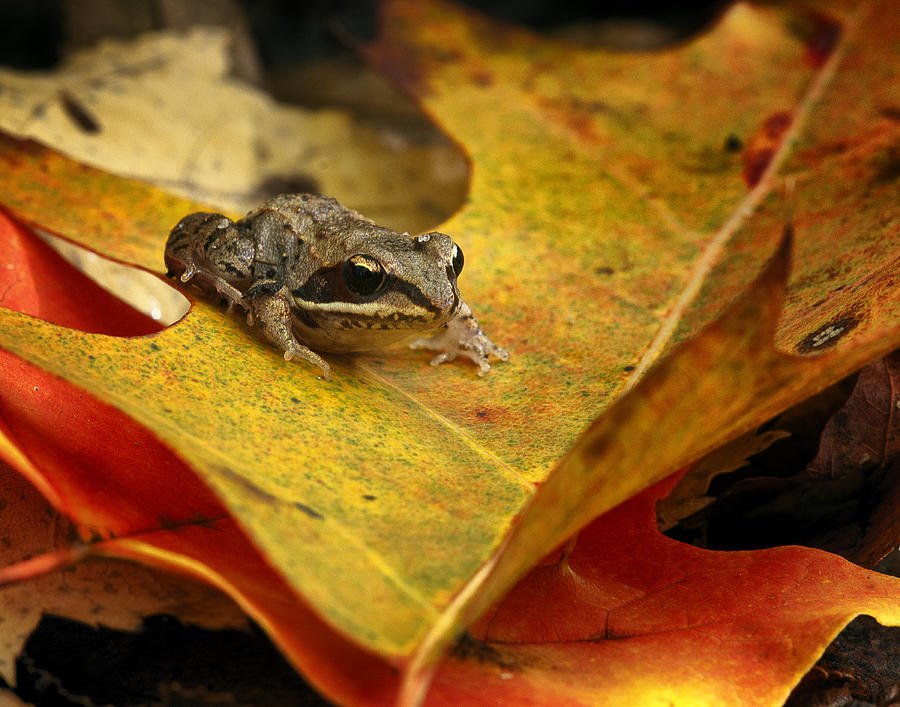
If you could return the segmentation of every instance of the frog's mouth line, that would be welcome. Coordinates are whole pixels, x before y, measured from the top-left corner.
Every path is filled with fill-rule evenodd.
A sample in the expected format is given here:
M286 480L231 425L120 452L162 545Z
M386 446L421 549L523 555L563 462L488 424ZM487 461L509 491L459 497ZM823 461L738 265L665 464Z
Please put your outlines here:
M298 299L299 311L294 314L309 327L318 328L322 325L315 315L343 324L341 328L364 329L387 329L437 327L440 323L442 312L439 308L427 309L413 306L406 312L399 312L394 308L386 308L380 302L358 303L339 302L321 303L314 303ZM458 308L458 295L453 306L449 319Z
M362 303L357 303L338 301L323 303L312 302L305 300L296 300L297 304L301 306L305 311L356 315L360 316L385 317L398 313L395 308L386 307L378 301ZM420 316L431 314L430 318L440 314L441 310L435 307L425 308L413 305L409 310L424 313Z

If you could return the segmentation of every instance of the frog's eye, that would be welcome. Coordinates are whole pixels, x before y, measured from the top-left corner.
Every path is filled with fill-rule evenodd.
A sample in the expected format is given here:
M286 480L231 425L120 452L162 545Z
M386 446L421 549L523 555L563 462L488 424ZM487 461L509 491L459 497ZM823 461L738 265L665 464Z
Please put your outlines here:
M365 296L373 294L381 287L385 280L386 274L382 264L376 259L366 255L359 254L352 256L345 261L343 268L344 278L348 289L356 295Z
M451 263L453 270L458 278L463 269L464 263L464 256L462 250L458 246L454 245L454 252Z

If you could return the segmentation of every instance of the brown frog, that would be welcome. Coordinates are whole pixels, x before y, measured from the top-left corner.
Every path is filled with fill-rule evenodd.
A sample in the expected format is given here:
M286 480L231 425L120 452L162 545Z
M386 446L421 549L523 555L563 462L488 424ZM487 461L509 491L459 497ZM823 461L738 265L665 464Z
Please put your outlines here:
M463 268L463 252L447 235L435 232L412 237L383 228L330 198L308 194L280 195L236 222L220 214L200 212L188 215L177 224L168 238L164 256L169 275L225 297L230 311L237 304L247 311L248 324L257 326L265 336L283 350L285 360L302 359L320 366L325 380L330 378L330 365L314 351L349 352L376 349L403 340L423 331L438 329L435 335L413 341L410 346L439 352L430 363L435 366L462 356L474 361L481 376L491 370L490 355L506 362L509 353L489 340L458 290L457 279Z

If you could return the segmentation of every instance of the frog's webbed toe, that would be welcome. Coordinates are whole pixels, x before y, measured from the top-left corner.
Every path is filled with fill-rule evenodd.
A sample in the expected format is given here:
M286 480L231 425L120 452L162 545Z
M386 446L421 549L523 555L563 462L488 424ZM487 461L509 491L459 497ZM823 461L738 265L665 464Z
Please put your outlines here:
M492 355L502 361L509 360L509 353L504 349L496 345L487 337L467 304L462 301L459 312L444 327L438 334L428 338L417 339L410 344L411 349L423 349L441 352L430 361L433 367L460 357L468 358L479 367L478 375L483 376L492 369L489 359Z
M196 276L200 276L197 283L203 289L211 290L213 289L227 301L227 312L232 312L235 305L245 306L243 295L238 289L221 277L197 265L190 253L182 253L179 259L167 258L168 269L166 276L172 278L176 277L182 283L188 284Z
M183 283L188 283L198 271L196 267L191 263L186 265L185 269L180 275L178 279ZM173 277L177 274L171 268L167 273L167 277Z
M324 380L330 380L330 366L323 358L296 340L293 334L290 307L284 292L279 292L274 295L259 295L249 301L248 324L257 326L269 340L283 350L285 360L301 359L319 366Z

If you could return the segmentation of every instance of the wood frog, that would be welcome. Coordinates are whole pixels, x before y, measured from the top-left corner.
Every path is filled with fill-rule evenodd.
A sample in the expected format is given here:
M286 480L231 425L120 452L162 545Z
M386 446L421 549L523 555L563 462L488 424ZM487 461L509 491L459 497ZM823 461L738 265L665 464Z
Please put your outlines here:
M507 361L509 352L489 341L467 303L461 297L456 283L464 263L462 250L446 235L435 231L413 237L384 228L330 198L309 194L278 195L236 222L221 214L200 212L185 216L170 233L164 252L169 275L224 297L230 312L236 304L247 311L247 320L283 351L285 360L301 359L320 366L324 379L330 379L330 365L316 352L351 352L377 349L434 329L435 335L413 341L409 346L438 352L430 363L435 366L462 356L475 362L480 376L491 370L490 356Z

